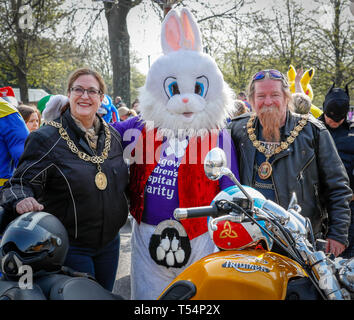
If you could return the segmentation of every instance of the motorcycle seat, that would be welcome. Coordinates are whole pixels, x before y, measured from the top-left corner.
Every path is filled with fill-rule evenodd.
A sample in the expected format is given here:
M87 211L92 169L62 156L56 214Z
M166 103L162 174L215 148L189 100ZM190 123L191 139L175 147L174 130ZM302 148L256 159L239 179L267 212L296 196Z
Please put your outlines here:
M15 281L0 280L0 300L47 300L41 289L38 285L34 284L32 289L28 288L29 289L20 288L19 283Z
M122 300L122 297L111 292L105 289L95 281L85 277L72 277L67 275L59 274L52 274L36 280L36 284L38 284L46 296L50 300Z

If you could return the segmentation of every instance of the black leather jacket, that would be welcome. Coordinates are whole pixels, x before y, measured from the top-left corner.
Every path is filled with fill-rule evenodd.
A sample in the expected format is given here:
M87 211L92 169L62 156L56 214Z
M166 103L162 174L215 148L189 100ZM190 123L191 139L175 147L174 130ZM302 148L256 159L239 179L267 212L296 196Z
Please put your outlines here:
M346 169L350 182L350 186L353 191L354 189L354 123L350 123L349 121L345 120L340 126L336 128L332 128L326 124L323 113L318 119L322 121L330 133L334 141L340 157Z
M328 229L326 237L336 240L342 243L347 244L350 215L349 203L352 195L346 171L339 157L332 138L322 122L310 116L309 121L289 148L275 155L272 164L273 171L272 178L275 189L276 202L286 209L289 204L292 194L295 190L299 203L302 208L302 215L310 218L316 237L321 236L322 223L328 214ZM252 186L256 151L248 137L246 126L250 114L246 113L232 120L229 127L238 155L240 177L242 184ZM288 112L282 140L287 138L299 120L300 116L292 112ZM257 118L256 123L256 134L259 124Z
M115 238L126 221L128 213L127 199L124 192L128 183L128 169L123 159L123 150L121 144L121 138L115 129L110 126L111 138L111 147L108 157L101 166L102 170L107 176L108 184L106 189L102 191L95 186L95 176L97 172L97 165L91 162L87 162L81 159L69 149L66 141L61 138L57 128L46 125L31 133L26 141L24 153L20 159L19 164L13 176L5 185L0 194L0 204L4 207L6 220L14 219L17 215L15 207L18 202L27 197L33 197L44 206L44 210L58 217L67 229L71 245L90 248L100 248ZM79 150L92 156L94 153L88 144L84 132L76 125L68 110L62 115L62 124ZM104 129L101 124L97 145L97 154L100 155L104 146L105 136ZM56 123L61 121L57 118Z

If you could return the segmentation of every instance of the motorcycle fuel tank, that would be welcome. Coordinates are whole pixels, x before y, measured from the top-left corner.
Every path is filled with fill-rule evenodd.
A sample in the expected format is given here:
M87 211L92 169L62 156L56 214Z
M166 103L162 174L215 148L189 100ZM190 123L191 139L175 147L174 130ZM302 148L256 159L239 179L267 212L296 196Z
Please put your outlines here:
M188 297L192 300L280 300L285 299L289 279L296 277L307 277L306 272L296 262L282 255L267 251L261 250L244 250L240 251L222 251L207 256L191 265L174 280L164 291L161 295L159 299L170 299L167 297L174 297L178 299L175 293L179 290L178 285L181 284L189 283L191 288Z

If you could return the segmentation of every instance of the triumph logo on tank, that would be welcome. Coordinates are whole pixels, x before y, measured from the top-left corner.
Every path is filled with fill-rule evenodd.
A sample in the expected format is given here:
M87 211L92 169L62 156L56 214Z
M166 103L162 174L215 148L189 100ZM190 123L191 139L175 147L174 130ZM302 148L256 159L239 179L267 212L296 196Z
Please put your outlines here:
M259 271L268 273L269 271L270 273L270 269L263 266L246 263L241 263L235 262L227 261L221 266L224 268L233 268L238 271L241 272L246 273L250 273Z

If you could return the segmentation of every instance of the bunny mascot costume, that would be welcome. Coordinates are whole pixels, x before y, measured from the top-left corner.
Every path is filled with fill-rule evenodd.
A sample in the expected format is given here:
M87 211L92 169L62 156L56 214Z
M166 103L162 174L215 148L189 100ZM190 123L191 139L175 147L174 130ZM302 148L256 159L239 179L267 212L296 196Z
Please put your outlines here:
M202 51L202 44L199 29L193 17L187 9L182 9L180 15L174 10L169 11L162 24L161 42L164 54L156 60L149 70L145 85L140 92L139 99L141 112L139 116L112 125L122 135L125 158L130 162L130 213L134 218L132 236L131 277L132 299L156 299L167 285L182 271L194 262L215 251L215 247L207 231L207 218L198 218L188 219L178 222L173 217L173 210L178 207L191 207L209 205L216 194L221 190L234 184L228 178L224 177L218 181L211 181L206 178L203 167L203 161L207 152L212 148L218 146L226 152L230 168L238 178L237 164L234 148L230 136L224 127L234 102L233 93L224 81L221 73L213 59Z

